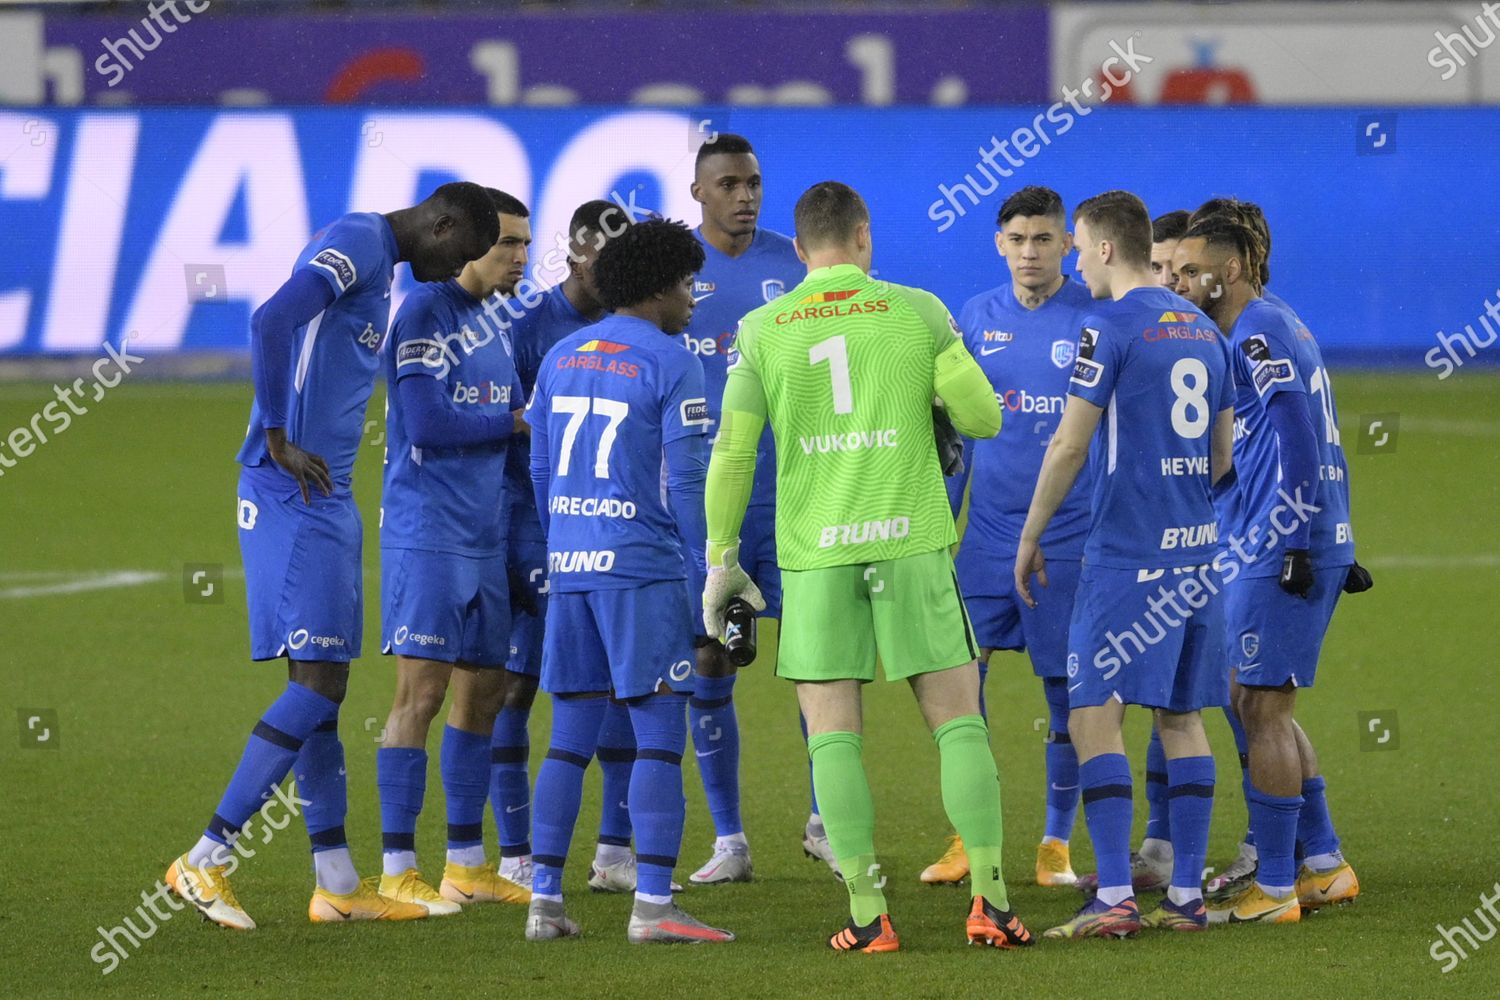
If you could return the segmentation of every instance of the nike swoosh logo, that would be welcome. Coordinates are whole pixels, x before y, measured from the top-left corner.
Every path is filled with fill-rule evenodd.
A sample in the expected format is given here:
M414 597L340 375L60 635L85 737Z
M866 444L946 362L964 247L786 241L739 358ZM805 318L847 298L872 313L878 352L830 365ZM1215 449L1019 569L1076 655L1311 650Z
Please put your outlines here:
M628 811L628 804L625 800L618 803L618 807Z
M348 911L339 910L336 906L331 903L328 903L328 907L345 919L351 919L352 909Z
M1074 685L1067 688L1068 692L1070 693L1075 690L1082 686L1082 681L1078 684Z
M514 813L520 811L529 807L529 802L519 806L507 806L504 811L508 814Z
M694 295L693 300L695 304L700 302L713 295L715 292L709 292L702 295Z
M450 884L453 889L466 899L472 900L475 896L473 894L465 892Z
M703 758L717 753L723 748L718 748L714 750L706 752L695 752L698 758Z
M988 345L980 347L980 356L989 356L1005 349L1010 345Z
M1075 785L1071 786L1059 786L1054 783L1049 783L1051 790L1056 791L1069 791L1076 790L1079 786Z

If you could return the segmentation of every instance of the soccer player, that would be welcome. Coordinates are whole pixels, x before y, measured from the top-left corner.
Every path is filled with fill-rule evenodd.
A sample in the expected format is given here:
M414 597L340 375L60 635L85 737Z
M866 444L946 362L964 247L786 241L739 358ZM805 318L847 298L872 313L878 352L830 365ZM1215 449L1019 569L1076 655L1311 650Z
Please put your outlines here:
M504 563L503 471L511 441L527 429L519 416L523 397L495 292L509 292L524 273L531 236L527 209L512 195L488 189L499 221L499 240L487 255L468 264L457 278L421 286L405 299L393 322L385 363L388 387L386 471L381 516L382 584L382 651L397 657L396 687L382 745L376 755L383 833L383 896L424 906L431 916L458 913L461 903L529 901L529 893L485 864L482 830L490 767L490 736L505 686L511 609ZM426 789L428 733L451 685L454 695L441 743L440 766L447 807L448 852L440 891L421 880L415 849L415 833Z
M506 499L509 509L507 565L513 593L529 606L512 615L505 703L495 721L491 745L491 802L500 842L502 876L529 888L532 878L528 721L540 676L547 595L546 542L537 514L529 467L529 448L519 443L512 447L506 461ZM526 394L534 387L542 358L558 340L602 318L607 313L592 275L592 265L605 241L631 222L624 210L610 201L592 200L576 208L568 227L568 275L533 307L510 324L517 369ZM612 891L634 891L636 875L626 800L635 745L626 706L612 701L606 711L597 751L604 782L599 840L590 877L591 888Z
M1185 210L1175 210L1156 217L1152 222L1151 272L1160 286L1175 290L1178 278L1171 268L1171 261L1177 244L1187 230L1190 214Z
M1085 816L1098 864L1098 892L1071 920L1046 932L1052 938L1130 936L1144 926L1194 931L1207 925L1200 884L1214 788L1214 765L1199 710L1224 703L1223 621L1217 581L1209 575L1219 539L1211 486L1231 472L1233 393L1227 344L1217 329L1174 293L1157 285L1150 271L1151 221L1141 200L1129 192L1111 191L1086 200L1073 212L1080 270L1097 304L1081 332L1067 407L1047 452L1019 543L1015 568L1016 586L1027 605L1037 604L1030 580L1034 573L1045 588L1050 581L1040 540L1095 444L1093 513L1069 636L1067 665L1071 736L1078 756ZM1153 708L1167 760L1174 857L1172 883L1160 907L1141 918L1129 867L1133 780L1120 733L1125 705Z
M1056 191L1034 185L1013 193L1000 207L994 244L1009 270L1009 282L972 298L958 314L965 342L1011 417L992 440L966 444L965 466L970 484L968 523L956 561L959 583L971 614L978 644L981 712L988 657L996 650L1026 650L1042 685L1051 716L1046 748L1046 821L1034 868L1039 886L1071 885L1076 881L1068 849L1078 802L1078 766L1067 728L1067 633L1089 518L1089 478L1083 475L1066 497L1044 540L1050 558L1050 585L1035 611L1020 601L1007 570L1014 563L1016 548L1046 444L1057 427L1065 402L1081 320L1093 305L1088 289L1062 275L1062 261L1073 250L1063 203ZM962 842L955 836L943 857L920 874L924 883L958 882L970 873ZM949 480L955 516L963 494L963 475Z
M1347 478L1331 381L1314 338L1289 310L1260 296L1265 244L1241 213L1221 212L1195 221L1174 256L1182 291L1229 332L1238 390L1236 416L1243 429L1236 442L1237 495L1222 515L1240 571L1226 586L1227 647L1233 675L1233 709L1248 735L1249 779L1245 793L1259 861L1253 883L1208 909L1210 922L1297 922L1303 910L1352 901L1359 893L1358 877L1344 859L1329 815L1315 751L1292 717L1298 689L1313 686L1321 644L1341 591L1366 589L1369 574L1355 571ZM1295 855L1299 840L1305 857L1299 872Z
M317 885L308 910L312 921L425 918L424 907L386 899L356 875L342 827L347 804L343 752L337 733L338 708L345 694L350 662L360 654L362 625L361 524L349 484L389 317L389 296L396 263L407 260L417 281L443 281L489 251L499 237L496 215L485 189L470 182L444 184L417 206L388 214L350 213L319 232L301 253L288 281L252 315L251 346L255 392L249 430L239 454L238 526L246 577L252 659L288 661L288 684L256 724L225 792L198 844L171 864L164 881L212 922L245 930L255 926L227 883L229 847L272 789L295 765L299 794L310 801L304 816L311 836Z
M693 276L703 264L703 250L682 223L651 220L632 225L604 245L594 266L594 279L611 317L561 339L544 357L527 414L533 429L531 465L539 516L547 538L549 595L540 685L554 698L550 746L535 783L533 895L524 933L534 941L576 936L580 928L565 914L561 875L580 804L584 768L595 753L610 695L627 704L636 742L627 802L639 852L634 905L626 933L631 942L728 942L733 934L707 926L677 908L670 890L685 819L681 761L686 742L686 694L691 688L694 625L690 594L701 591L703 510L707 416L701 363L672 339L687 326L693 310Z
M740 135L720 134L697 149L692 197L704 207L698 234L706 259L694 285L695 313L681 340L703 362L712 435L719 426L727 354L738 322L746 313L774 299L801 280L803 270L789 237L757 225L763 198L761 167L750 143ZM710 859L689 876L694 884L713 884L752 880L753 867L741 817L739 779L740 733L732 699L737 672L717 641L704 636L699 647L689 718L697 762L716 835ZM778 617L781 595L774 530L775 467L773 443L768 434L761 444L761 464L742 538L746 566L767 600L764 616ZM804 830L804 852L834 866L814 797L813 809Z
M877 654L889 680L907 679L941 753L941 798L967 849L972 872L967 939L1004 948L1030 944L1030 934L1010 910L1001 869L1002 832L998 776L979 702L977 651L949 552L956 538L934 439L932 406L938 396L958 432L977 438L992 438L1002 423L998 401L943 304L928 292L872 280L870 215L862 198L849 186L828 180L808 188L795 205L796 245L808 274L787 296L749 313L740 325L723 398L723 420L711 460L707 492L709 577L703 600L709 635L724 635L726 606L737 597L759 607L763 597L740 563L741 522L754 491L758 450L768 421L777 447L777 537L785 600L778 674L795 682L827 834L850 897L850 921L827 942L838 951L886 952L898 950L873 841L874 810L862 759L861 684L874 679Z

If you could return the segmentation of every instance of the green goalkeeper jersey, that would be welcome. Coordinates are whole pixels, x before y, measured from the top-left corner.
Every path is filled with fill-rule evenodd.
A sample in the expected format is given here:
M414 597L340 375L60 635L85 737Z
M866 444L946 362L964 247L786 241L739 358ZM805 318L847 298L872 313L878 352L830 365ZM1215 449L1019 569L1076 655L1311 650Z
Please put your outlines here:
M927 291L874 280L853 263L816 269L796 288L748 314L740 323L726 385L721 426L710 469L707 502L711 562L735 542L743 513L760 430L769 418L777 445L777 563L790 571L897 559L952 546L956 534L935 445L932 406L941 396L957 429L973 437L992 437L1000 427L1000 408L987 379L967 351L946 306Z

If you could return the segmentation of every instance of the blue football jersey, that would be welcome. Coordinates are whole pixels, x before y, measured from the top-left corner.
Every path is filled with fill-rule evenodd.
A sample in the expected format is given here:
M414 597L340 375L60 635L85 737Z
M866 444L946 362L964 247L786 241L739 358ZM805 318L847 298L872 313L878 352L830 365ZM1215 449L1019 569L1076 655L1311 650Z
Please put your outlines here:
M1005 415L1000 433L992 439L975 441L972 449L968 524L962 544L1004 558L1015 555L1046 448L1059 423L1066 401L1082 320L1095 306L1086 286L1069 280L1039 308L1029 309L1017 302L1011 282L972 298L960 311L959 322L966 345L991 382ZM1051 521L1041 542L1049 556L1080 559L1090 523L1091 474L1087 466Z
M634 317L613 315L561 339L544 358L526 416L532 427L532 467L548 469L548 584L556 592L628 588L643 581L686 580L685 549L665 497L665 445L682 437L708 434L709 420L701 362L651 323Z
M1182 298L1164 288L1133 289L1117 301L1097 301L1080 334L1069 393L1105 409L1091 452L1095 472L1091 523L1084 554L1086 564L1119 569L1153 569L1211 563L1218 546L1219 529L1211 489L1211 433L1218 414L1235 403L1228 342L1213 323Z
M289 441L323 458L336 485L347 490L363 430L366 409L379 365L378 351L389 322L390 290L399 249L389 223L379 213L355 213L344 216L316 234L300 254L294 271L310 270L329 283L337 298L321 313L294 333L291 383L285 387L286 436ZM249 430L236 460L247 467L270 463L259 402L252 406Z
M748 313L793 288L806 277L806 268L797 257L791 238L762 227L757 230L748 249L738 257L727 257L703 238L701 229L696 231L705 253L705 265L696 277L693 294L696 305L691 323L681 335L681 343L702 360L711 422L710 434L717 433L727 372L728 358L740 320ZM776 462L774 440L768 424L760 443L750 507L774 505Z
M1226 526L1257 559L1242 569L1245 576L1265 576L1279 573L1285 535L1277 526L1290 526L1299 507L1283 498L1278 445L1265 408L1276 394L1286 392L1306 394L1319 448L1319 467L1316 497L1290 498L1318 505L1310 523L1310 555L1314 568L1345 566L1355 561L1350 512L1348 478L1331 379L1314 336L1287 305L1262 298L1248 303L1229 333L1237 388L1235 450L1237 496Z
M510 332L516 367L525 398L530 397L543 358L557 341L591 323L571 302L559 284L548 291L537 305L512 322ZM534 535L540 534L529 468L530 444L526 438L518 438L511 445L505 467L506 494L512 532Z
M435 378L441 385L449 406L458 411L499 415L521 407L522 393L511 355L511 347L492 311L487 316L484 303L452 280L421 285L404 300L393 323L385 364L388 385L386 462L381 514L381 547L423 549L478 557L493 556L504 549L503 472L511 440L450 448L418 448L408 438L398 383L407 378Z

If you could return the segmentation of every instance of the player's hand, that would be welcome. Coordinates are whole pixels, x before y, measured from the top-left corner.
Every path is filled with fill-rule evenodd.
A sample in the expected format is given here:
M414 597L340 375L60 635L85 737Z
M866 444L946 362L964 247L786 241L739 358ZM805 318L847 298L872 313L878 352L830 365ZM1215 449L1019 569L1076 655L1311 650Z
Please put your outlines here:
M945 477L950 477L961 474L964 470L963 451L963 442L947 413L944 407L934 404L932 408L935 442L940 465Z
M525 418L525 408L511 411L514 423L512 434L517 435L524 436L529 438L531 429Z
M1343 586L1343 591L1352 594L1362 593L1369 590L1373 587L1373 579L1369 571L1356 561L1350 568Z
M1305 549L1288 549L1284 556L1278 583L1284 591L1298 597L1306 597L1313 585L1314 577L1310 562L1309 552Z
M1023 539L1019 545L1014 571L1015 586L1022 599L1029 608L1035 608L1037 603L1031 592L1030 579L1034 573L1042 587L1050 586L1045 566L1045 558L1039 543Z
M311 504L310 484L316 487L326 496L331 496L333 484L326 461L320 456L302 449L285 438L284 428L267 428L266 433L267 449L273 461L297 481L305 504Z
M725 635L725 612L728 604L736 597L744 599L757 611L764 610L766 603L758 588L738 563L738 544L724 551L720 564L709 566L703 597L703 618L707 635L721 641Z

